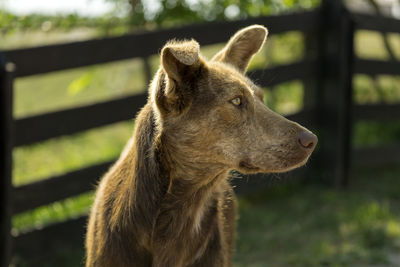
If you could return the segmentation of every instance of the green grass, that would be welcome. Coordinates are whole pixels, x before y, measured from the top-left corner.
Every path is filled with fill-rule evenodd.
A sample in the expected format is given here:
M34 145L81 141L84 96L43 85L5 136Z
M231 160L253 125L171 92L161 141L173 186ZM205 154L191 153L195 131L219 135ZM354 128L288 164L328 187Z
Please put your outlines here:
M238 232L237 252L235 258L236 266L369 266L375 264L382 266L398 266L399 260L390 265L396 254L400 252L400 196L398 192L400 181L397 177L400 168L389 170L367 170L354 172L350 180L352 184L346 190L329 188L315 185L305 185L301 186L294 184L280 185L265 192L240 199L240 216ZM379 177L379 185L377 185L376 177Z
M49 32L43 31L19 31L13 34L2 35L2 41L0 44L0 50L13 49L43 45L55 44L60 43L78 41L85 40L97 37L98 33L92 29L84 28L78 28L67 32L68 31L57 30Z
M357 103L362 104L385 103L392 104L400 101L400 76L378 75L375 77L371 77L366 75L356 74L353 80L353 85L356 89L354 92L354 98Z
M286 82L278 85L273 88L268 88L263 92L265 92L264 96L266 105L270 107L273 110L281 114L290 114L298 112L302 109L303 105L304 90L302 81L289 81L291 82Z
M90 103L97 102L129 94L141 92L146 89L147 83L144 77L142 62L138 59L134 59L99 65L69 70L17 79L15 85L15 89L14 116L19 117L73 107Z
M383 145L386 146L397 144L399 143L400 129L400 121L359 121L354 124L353 129L353 146L357 148L366 146L370 147Z
M44 226L57 221L62 221L72 217L87 214L91 205L93 201L93 192L89 192L76 197L70 198L63 201L56 202L50 205L38 208L33 211L20 214L13 217L13 234L16 235L21 232L28 231L32 229L32 227L37 228L41 228ZM34 223L32 226L32 222Z
M381 34L377 32L364 30L360 30L356 32L355 39L355 47L356 55L362 58L374 59L387 60L389 59L389 55L384 46L384 42L383 38ZM387 34L389 39L389 43L393 50L394 54L397 59L400 59L400 34L391 33Z
M71 136L53 139L30 146L15 148L13 154L14 158L13 181L14 185L20 185L45 178L49 176L54 175L81 168L85 166L107 161L116 158L129 138L133 129L134 124L133 120L129 122L124 122L92 130Z

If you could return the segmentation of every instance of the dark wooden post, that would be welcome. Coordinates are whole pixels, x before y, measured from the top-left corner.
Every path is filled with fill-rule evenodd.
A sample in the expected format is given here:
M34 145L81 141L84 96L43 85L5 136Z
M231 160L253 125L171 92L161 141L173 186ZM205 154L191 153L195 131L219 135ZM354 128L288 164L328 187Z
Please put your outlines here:
M321 85L320 64L320 55L321 57L320 49L321 43L318 41L320 40L319 31L313 29L313 31L304 33L304 60L315 60L315 66L312 67L315 68L315 75L312 77L306 77L303 81L303 110L307 112L312 112L314 116L313 117L313 121L308 124L307 123L303 123L304 126L312 131L319 136L320 136L318 125L315 121L316 115L321 112L318 108L320 107L319 102L319 97ZM320 147L319 145L311 159L308 168L303 168L305 172L306 181L319 182L320 180L320 159L317 154Z
M322 127L321 138L320 137L322 178L330 182L333 181L336 186L345 186L348 182L349 169L350 165L351 116L352 94L352 74L354 54L353 42L354 34L354 24L348 12L340 0L324 0L321 9L321 29L320 33L321 55L321 90L318 103L320 112L318 114L319 123Z
M303 82L304 89L303 100L303 108L306 110L314 110L317 106L319 88L319 84L318 79L307 77ZM304 58L307 60L313 59L317 59L316 65L316 76L319 77L319 72L318 74L319 66L319 61L318 61L320 54L319 39L318 32L309 32L305 33L304 40Z
M13 120L12 116L13 104L13 79L14 65L10 63L6 63L5 59L0 52L0 206L1 204L0 213L0 266L5 267L9 266L11 251L11 211L12 205L11 200L12 180L12 132Z

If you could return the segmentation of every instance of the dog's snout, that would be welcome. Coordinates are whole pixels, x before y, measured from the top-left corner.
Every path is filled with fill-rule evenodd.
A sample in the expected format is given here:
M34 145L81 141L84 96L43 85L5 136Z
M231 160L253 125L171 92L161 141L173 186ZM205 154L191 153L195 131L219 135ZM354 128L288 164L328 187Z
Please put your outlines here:
M298 137L298 141L301 147L302 147L308 150L313 150L315 147L318 141L318 140L317 136L310 132L306 131L302 131L299 135Z

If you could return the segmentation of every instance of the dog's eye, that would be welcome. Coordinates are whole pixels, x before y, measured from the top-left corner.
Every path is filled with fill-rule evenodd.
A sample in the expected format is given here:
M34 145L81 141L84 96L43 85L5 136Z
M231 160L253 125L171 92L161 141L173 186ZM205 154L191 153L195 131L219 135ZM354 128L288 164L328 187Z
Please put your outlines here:
M242 103L241 98L239 97L237 97L233 99L232 98L231 103L236 106L240 106Z

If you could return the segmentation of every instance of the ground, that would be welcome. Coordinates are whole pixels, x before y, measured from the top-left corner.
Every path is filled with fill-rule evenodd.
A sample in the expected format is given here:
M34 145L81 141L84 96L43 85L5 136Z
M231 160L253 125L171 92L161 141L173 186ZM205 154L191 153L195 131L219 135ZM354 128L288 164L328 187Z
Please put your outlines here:
M376 169L354 171L351 176L351 183L347 189L337 189L314 184L284 184L276 186L263 193L241 198L240 205L239 236L235 260L236 266L376 266L400 266L400 195L398 191L400 181L397 177L400 169L393 168L388 170Z

